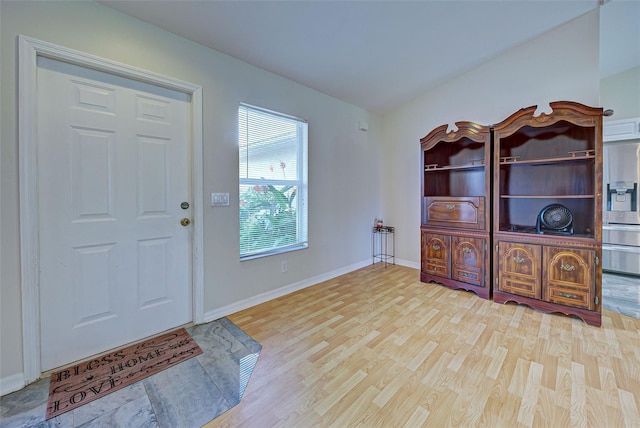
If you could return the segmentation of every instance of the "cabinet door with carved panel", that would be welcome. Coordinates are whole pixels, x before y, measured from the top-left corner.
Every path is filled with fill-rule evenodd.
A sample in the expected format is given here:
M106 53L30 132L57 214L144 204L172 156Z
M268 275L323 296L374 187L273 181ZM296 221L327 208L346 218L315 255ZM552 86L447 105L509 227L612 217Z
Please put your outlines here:
M423 232L422 237L422 252L423 256L422 265L422 271L429 274L440 276L446 278L450 278L450 250L451 240L450 236L446 235Z
M541 299L541 265L540 267L542 249L541 245L526 244L500 241L499 244L499 273L498 290L509 293L537 299Z
M544 301L591 310L595 308L594 297L594 281L595 251L545 246L543 250Z
M484 286L484 277L485 239L457 236L452 237L452 279L480 286Z

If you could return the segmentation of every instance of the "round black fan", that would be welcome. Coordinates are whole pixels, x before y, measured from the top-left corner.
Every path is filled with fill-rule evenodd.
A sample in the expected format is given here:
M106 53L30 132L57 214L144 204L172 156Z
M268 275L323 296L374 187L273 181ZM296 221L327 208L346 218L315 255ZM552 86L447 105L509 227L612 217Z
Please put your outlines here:
M550 233L568 235L573 235L573 217L571 211L563 205L557 204L552 204L543 208L539 213L536 224L536 230L538 234Z

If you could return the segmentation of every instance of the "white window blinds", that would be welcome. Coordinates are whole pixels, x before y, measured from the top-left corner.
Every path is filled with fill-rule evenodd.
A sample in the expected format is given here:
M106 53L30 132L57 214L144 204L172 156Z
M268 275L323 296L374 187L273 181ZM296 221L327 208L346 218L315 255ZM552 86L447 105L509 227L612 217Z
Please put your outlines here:
M239 185L240 217L240 258L249 258L307 247L307 175L306 171L307 155L307 123L303 120L243 104L239 108L238 118L239 134Z

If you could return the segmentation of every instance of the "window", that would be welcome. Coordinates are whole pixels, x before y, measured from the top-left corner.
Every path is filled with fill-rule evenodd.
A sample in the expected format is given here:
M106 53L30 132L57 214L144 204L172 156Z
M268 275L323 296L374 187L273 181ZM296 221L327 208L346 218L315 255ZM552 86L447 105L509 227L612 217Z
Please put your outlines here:
M239 107L238 121L239 131L239 169L240 255L241 259L248 259L307 247L307 121L243 104Z

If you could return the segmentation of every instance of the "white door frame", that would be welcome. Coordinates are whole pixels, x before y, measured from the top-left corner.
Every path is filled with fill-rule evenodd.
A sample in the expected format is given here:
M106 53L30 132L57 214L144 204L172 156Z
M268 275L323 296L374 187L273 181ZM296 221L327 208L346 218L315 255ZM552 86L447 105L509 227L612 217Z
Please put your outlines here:
M202 87L116 62L21 35L19 39L18 126L19 160L20 234L23 350L23 373L25 385L41 376L40 347L39 239L38 235L39 223L37 144L37 57L41 56L89 68L185 93L190 95L191 139L190 161L193 223L192 246L192 280L193 320L196 324L204 322L203 205L203 166L202 103Z

